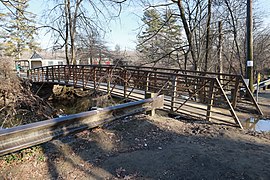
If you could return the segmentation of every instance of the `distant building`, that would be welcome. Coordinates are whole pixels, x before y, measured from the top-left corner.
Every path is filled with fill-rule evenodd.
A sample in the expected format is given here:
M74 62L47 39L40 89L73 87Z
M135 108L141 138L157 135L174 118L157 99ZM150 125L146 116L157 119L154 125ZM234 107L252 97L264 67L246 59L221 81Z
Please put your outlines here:
M26 71L26 70L38 67L46 66L59 65L64 65L66 64L64 59L43 59L38 53L34 52L30 59L20 59L15 61L15 66L18 67L18 65L20 66L22 71Z

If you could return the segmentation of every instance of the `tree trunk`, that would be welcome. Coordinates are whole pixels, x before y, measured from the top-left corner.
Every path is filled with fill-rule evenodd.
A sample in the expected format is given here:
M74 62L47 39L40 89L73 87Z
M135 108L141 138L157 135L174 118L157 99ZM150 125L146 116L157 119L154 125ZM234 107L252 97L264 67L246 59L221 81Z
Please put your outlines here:
M223 49L222 47L223 41L222 23L220 20L218 23L219 32L219 36L218 49L218 59L217 72L219 73L223 73L223 64L222 53ZM223 79L222 75L219 75L219 78L220 80Z
M218 65L217 72L219 73L223 73L223 67L222 52L223 48L222 47L223 40L222 23L220 20L218 23L219 31L219 35L218 50Z
M235 18L234 17L233 12L228 1L226 0L225 1L226 5L229 11L232 22L233 29L234 41L236 46L237 52L236 51L238 60L239 62L241 75L242 73L242 76L244 71L243 70L242 60L240 54L240 50L239 45L237 39L238 36L237 29L235 22Z
M207 27L206 38L206 45L205 60L205 64L204 71L207 72L208 70L208 62L210 47L209 49L210 35L210 31L211 15L211 9L212 1L210 0L208 0L208 10L207 21L207 25L206 29Z
M189 51L191 54L191 55L193 62L194 70L196 71L198 67L197 66L197 60L195 54L193 45L192 41L193 37L192 32L191 32L187 22L187 20L185 16L185 10L183 5L182 0L178 0L177 3L180 13L180 15L184 28L187 38L189 46Z
M68 4L69 0L65 0L65 21L66 19L65 28L65 36L66 34L65 41L65 53L66 61L67 65L71 64L69 62L68 47L69 31L68 16Z

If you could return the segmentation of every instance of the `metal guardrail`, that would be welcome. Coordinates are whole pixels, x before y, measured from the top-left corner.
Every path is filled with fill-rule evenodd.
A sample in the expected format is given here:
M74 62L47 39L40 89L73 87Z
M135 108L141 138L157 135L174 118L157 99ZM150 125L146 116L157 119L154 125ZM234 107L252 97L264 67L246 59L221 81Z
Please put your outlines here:
M127 116L149 111L153 113L156 108L163 108L164 100L164 96L160 95L160 96L133 102L118 105L104 108L100 110L89 111L71 115L38 122L19 126L7 129L0 129L0 156L20 150L26 148L46 142L62 136L81 131L97 127L101 125L120 118Z
M268 88L266 87L270 86L270 79L266 79L268 80L261 81L259 84L259 88ZM253 86L256 91L257 88L257 84L256 82Z

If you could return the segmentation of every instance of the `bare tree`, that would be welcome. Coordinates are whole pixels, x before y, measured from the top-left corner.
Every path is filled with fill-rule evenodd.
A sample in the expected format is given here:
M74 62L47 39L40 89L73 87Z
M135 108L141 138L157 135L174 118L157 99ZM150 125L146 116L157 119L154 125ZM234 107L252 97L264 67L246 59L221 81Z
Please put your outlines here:
M107 27L106 26L113 17L117 17L121 11L123 3L126 1L124 0L120 1L114 0L109 0L105 1L99 0L95 1L87 0L73 0L75 1L67 0L59 0L61 1L56 1L54 6L46 13L47 21L43 27L47 27L53 34L55 40L54 44L58 45L59 49L65 47L66 58L68 63L76 64L76 40L79 33L87 29L90 33L91 30L95 31L106 32Z
M184 29L185 37L186 41L181 41L179 47L187 45L187 48L178 49L178 51L182 51L179 58L184 60L185 64L187 63L192 66L194 70L202 70L207 71L216 70L217 63L216 58L223 58L222 64L227 72L230 72L244 74L245 70L244 61L245 63L245 46L246 40L245 36L246 12L246 0L235 1L233 0L171 0L171 3L148 4L148 7L160 8L161 10L167 7L174 9L178 9L178 16ZM223 21L223 29L222 33L223 39L222 44L219 44L221 38L218 26L219 21ZM259 16L255 16L255 32L258 28ZM219 51L222 45L224 50Z

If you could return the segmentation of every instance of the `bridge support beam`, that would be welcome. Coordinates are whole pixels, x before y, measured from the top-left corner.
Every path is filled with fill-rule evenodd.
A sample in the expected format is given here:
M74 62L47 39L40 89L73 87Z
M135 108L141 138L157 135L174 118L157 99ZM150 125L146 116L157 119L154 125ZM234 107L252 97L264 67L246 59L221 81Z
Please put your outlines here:
M172 76L172 83L171 81L172 85L171 100L171 112L175 111L174 110L175 105L175 101L177 89L177 76Z
M147 73L146 78L146 82L145 91L145 95L149 90L150 76L150 73Z
M112 78L111 69L107 69L107 94L110 94L111 88L111 80Z
M232 89L232 96L231 94L232 100L232 104L233 108L236 108L237 102L237 97L239 89L240 80L238 76L235 83L235 87L236 88Z
M212 107L213 107L214 99L214 85L215 85L214 81L211 81L211 83L209 89L209 93L207 109L206 119L207 121L211 121Z

